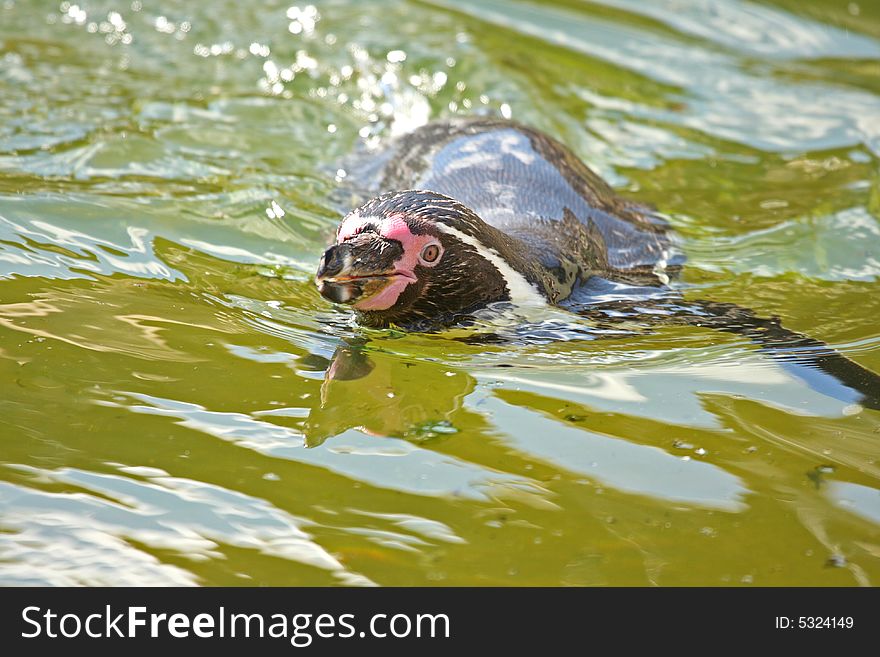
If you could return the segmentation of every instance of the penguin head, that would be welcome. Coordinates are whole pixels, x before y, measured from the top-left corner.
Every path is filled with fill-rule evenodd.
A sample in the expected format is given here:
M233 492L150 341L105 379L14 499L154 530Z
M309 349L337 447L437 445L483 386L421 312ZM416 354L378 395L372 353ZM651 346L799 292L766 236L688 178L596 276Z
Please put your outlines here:
M449 324L469 312L493 302L510 299L510 288L505 272L508 267L496 248L505 240L500 232L486 224L468 207L445 195L423 190L408 190L388 193L370 200L344 217L337 230L336 241L323 253L316 275L316 283L321 294L331 301L352 306L362 324L369 326L397 325L405 328L429 324Z

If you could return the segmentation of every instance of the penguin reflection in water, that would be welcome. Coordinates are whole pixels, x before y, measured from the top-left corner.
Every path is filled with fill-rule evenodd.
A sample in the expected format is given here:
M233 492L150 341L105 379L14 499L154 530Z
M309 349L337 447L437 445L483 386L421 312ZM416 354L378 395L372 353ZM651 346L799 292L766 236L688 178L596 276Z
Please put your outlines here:
M346 215L337 229L336 240L322 255L316 277L317 288L327 300L352 306L361 325L428 332L466 323L500 306L555 306L607 324L627 320L643 323L691 324L743 335L823 394L880 410L880 378L821 342L783 328L776 319L763 318L748 309L733 304L684 299L668 286L685 261L675 248L670 226L648 207L620 197L564 145L534 129L504 120L473 119L429 124L389 144L384 150L352 163L347 181L370 199Z

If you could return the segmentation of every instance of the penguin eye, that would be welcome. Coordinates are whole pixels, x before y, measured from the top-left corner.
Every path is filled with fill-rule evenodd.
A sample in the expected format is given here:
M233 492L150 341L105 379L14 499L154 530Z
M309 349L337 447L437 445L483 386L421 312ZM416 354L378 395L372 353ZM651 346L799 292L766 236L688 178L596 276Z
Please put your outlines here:
M422 260L427 263L433 263L439 259L440 255L440 249L439 245L435 244L429 244L424 247L420 255Z

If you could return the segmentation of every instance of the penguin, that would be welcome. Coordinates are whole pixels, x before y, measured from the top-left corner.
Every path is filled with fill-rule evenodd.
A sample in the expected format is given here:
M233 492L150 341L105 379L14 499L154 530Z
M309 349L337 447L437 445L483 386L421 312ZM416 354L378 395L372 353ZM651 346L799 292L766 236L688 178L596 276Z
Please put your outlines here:
M670 285L686 261L669 223L652 208L621 197L564 144L535 129L504 119L477 118L432 122L389 143L384 150L351 161L349 183L371 198L344 216L330 245L321 257L315 279L320 294L331 301L352 307L360 324L369 327L398 327L405 330L437 330L466 321L476 312L503 301L519 306L554 305L587 317L635 317L652 322L696 324L746 336L774 359L796 365L797 374L815 386L814 371L822 372L851 393L843 397L880 410L880 378L819 341L786 329L775 319L762 318L748 308L708 301L685 301ZM663 311L643 313L650 304Z

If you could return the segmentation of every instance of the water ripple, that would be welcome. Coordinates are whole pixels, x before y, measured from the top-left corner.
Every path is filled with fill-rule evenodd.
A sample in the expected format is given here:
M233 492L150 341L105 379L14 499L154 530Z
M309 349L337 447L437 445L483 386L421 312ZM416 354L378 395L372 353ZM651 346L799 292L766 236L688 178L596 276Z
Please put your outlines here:
M767 75L751 75L734 56L710 51L657 33L568 11L520 2L430 0L433 4L464 12L489 23L583 54L601 59L649 78L682 89L687 95L676 98L684 107L675 111L656 108L649 112L651 119L694 128L718 138L773 152L825 149L862 143L880 156L880 100L868 93L833 85L805 82L795 84Z
M155 559L127 542L134 541L153 550L172 551L193 561L218 558L223 545L237 546L325 570L347 584L370 584L369 580L347 570L300 528L305 523L261 500L199 481L154 474L144 481L125 476L93 473L73 468L53 470L18 468L44 480L75 485L88 493L48 493L0 482L0 504L4 506L3 526L23 533L3 534L7 554L25 561L29 567L15 574L25 582L36 579L43 584L101 583L105 585L196 584L192 575L176 567L158 564ZM52 545L48 553L55 555L50 564L40 556L34 545ZM120 559L132 557L126 578L115 572ZM81 517L89 517L88 526L82 524Z
M356 431L346 431L325 442L320 448L306 449L304 436L302 432L241 414L211 411L194 404L132 393L120 393L143 403L128 404L107 400L99 402L103 405L125 407L134 412L176 418L181 425L264 454L328 469L356 480L380 487L418 495L484 500L511 494L520 495L542 496L547 492L534 481L424 449L404 440L371 437Z
M825 24L820 24L775 8L741 0L653 0L647 3L636 0L592 0L594 2L652 18L675 29L742 52L775 58L858 58L873 59L880 58L880 43L873 39Z

